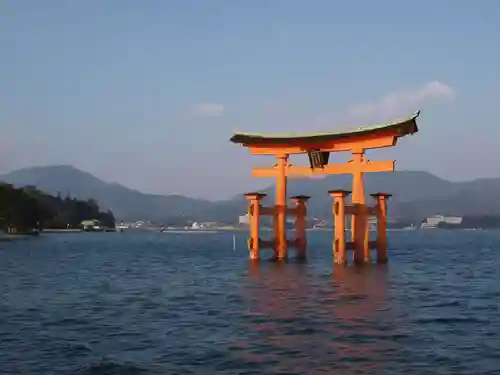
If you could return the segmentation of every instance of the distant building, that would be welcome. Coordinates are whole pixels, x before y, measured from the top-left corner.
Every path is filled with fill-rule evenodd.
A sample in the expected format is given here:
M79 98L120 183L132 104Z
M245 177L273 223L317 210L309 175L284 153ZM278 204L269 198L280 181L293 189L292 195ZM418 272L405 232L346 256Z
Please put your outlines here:
M220 224L219 223L214 221L215 222L204 222L200 223L200 226L203 228L216 228L220 226Z
M438 227L440 223L444 223L454 225L458 225L462 223L463 218L461 217L450 216L438 215L434 215L430 217L427 217L425 221L421 224L421 228L425 229L429 229Z
M92 220L84 220L81 222L81 226L82 226L84 230L95 229L99 229L100 227L100 223L99 221L95 219L90 219Z
M127 223L121 222L115 226L117 230L124 229L128 229L132 228L133 225L131 223Z
M249 225L250 221L249 216L248 214L244 214L246 215L239 216L238 221L239 224L242 225Z
M377 217L373 216L369 216L367 219L368 230L371 231L373 231L377 229Z
M462 217L444 217L444 219L443 221L448 224L455 224L457 225L462 223L463 219Z

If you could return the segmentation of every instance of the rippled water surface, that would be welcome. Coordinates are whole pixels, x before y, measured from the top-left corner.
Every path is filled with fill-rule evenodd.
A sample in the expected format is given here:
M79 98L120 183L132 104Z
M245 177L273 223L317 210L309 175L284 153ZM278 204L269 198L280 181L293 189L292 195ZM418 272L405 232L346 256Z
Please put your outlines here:
M233 234L172 234L94 233L45 235L40 238L0 244L0 374L312 374L500 374L500 232L453 232L452 231L391 232L390 265L361 268L332 268L331 233L309 233L309 259L307 263L290 262L282 265L264 261L257 268L249 265L246 248L246 233L237 234L237 249L233 251Z

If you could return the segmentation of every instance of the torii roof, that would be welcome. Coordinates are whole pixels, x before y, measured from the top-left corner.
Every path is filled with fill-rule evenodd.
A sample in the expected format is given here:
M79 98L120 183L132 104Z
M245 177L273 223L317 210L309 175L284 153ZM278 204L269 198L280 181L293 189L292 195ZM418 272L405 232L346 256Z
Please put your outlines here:
M274 145L281 145L301 143L304 144L315 144L323 142L339 140L346 140L350 139L355 140L362 137L393 135L396 137L401 137L418 132L418 127L415 119L420 115L420 110L405 118L397 119L390 123L377 125L365 126L349 131L335 132L307 133L287 133L275 134L247 133L239 132L234 134L230 139L231 142L242 144L246 146L273 144Z

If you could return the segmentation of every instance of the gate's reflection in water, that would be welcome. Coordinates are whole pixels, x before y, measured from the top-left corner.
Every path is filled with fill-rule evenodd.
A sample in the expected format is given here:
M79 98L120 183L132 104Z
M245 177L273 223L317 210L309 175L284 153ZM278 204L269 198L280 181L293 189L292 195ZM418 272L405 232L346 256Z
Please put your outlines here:
M307 374L358 374L375 373L383 370L384 358L396 349L393 342L387 339L390 334L391 326L382 322L387 321L388 309L386 299L388 266L381 265L364 267L334 267L331 275L319 276L307 264L293 263L283 264L272 263L268 264L250 264L247 283L241 289L248 310L242 314L244 331L240 337L246 338L237 343L239 360L253 363L267 373L284 371L288 373Z

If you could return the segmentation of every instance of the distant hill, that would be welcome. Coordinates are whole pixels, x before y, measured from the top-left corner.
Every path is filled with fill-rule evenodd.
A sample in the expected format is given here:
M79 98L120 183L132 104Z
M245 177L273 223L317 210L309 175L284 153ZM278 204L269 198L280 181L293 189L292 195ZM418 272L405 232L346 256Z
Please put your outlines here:
M144 219L153 221L198 220L214 217L218 219L229 216L217 209L217 205L211 201L190 198L179 195L163 195L145 194L116 183L107 183L86 172L77 169L71 166L62 165L60 166L33 167L17 170L1 176L0 180L10 183L18 187L28 185L35 185L41 190L51 194L64 196L68 195L80 199L94 199L103 207L112 211L117 219L130 220Z
M94 198L102 207L111 209L118 219L131 220L144 219L167 223L176 221L195 220L199 221L214 220L230 223L235 221L238 216L246 212L246 202L242 194L225 201L215 202L176 195L162 195L146 194L115 183L107 183L90 174L70 166L27 167L1 176L0 180L19 186L33 185L50 194L70 195L75 198L84 199ZM390 215L409 220L419 220L432 214L461 215L477 215L481 214L500 215L500 179L480 179L468 182L450 182L423 171L402 171L393 173L365 174L365 187L367 195L378 191L386 191L393 194L389 208ZM288 195L303 194L312 196L309 207L311 215L324 218L331 218L331 198L327 195L328 190L343 188L349 190L351 186L351 177L345 174L318 179L289 179ZM268 194L267 201L272 201L275 187L271 186L263 192Z

